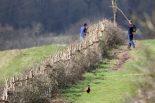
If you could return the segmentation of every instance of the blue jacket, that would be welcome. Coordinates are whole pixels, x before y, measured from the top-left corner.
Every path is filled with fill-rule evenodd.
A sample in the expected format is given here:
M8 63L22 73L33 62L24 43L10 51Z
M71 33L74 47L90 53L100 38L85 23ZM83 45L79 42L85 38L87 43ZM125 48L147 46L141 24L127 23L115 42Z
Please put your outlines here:
M80 29L80 37L84 38L84 33L83 30L84 32L84 27L82 26Z

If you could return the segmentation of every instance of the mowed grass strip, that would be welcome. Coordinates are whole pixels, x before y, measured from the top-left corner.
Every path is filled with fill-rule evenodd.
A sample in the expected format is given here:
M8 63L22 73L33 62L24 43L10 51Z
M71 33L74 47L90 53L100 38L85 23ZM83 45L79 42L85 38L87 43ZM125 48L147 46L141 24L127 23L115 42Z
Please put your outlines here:
M43 60L50 55L52 55L61 49L65 47L64 46L56 45L46 45L48 46L35 47L26 49L18 50L13 50L1 51L0 54L0 81L1 83L4 82L5 79L11 77L15 75L17 75L29 67L33 66L36 63L40 63L42 59Z

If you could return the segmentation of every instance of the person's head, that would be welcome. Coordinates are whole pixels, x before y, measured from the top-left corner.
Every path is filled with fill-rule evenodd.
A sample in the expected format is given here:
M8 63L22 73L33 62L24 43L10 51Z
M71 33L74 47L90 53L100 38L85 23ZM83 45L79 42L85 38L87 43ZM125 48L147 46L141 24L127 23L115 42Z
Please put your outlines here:
M84 27L87 27L87 23L84 23Z
M133 25L133 24L132 20L129 20L129 24L132 25Z

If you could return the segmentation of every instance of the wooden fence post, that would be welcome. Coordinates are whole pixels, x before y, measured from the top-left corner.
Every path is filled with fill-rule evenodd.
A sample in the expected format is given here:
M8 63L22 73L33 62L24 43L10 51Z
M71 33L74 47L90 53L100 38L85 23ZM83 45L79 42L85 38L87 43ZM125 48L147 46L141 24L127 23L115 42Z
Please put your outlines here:
M15 90L16 78L14 75L12 82L13 82L12 89L14 92Z
M25 79L25 81L26 79L25 84L27 87L29 77L28 76L27 74Z
M5 82L5 87L3 91L2 100L3 100L7 101L8 97L8 79L6 79Z
M115 15L112 17L114 17L113 21L114 25L115 28L117 26L116 22L117 12L117 0L112 0L113 15Z
M19 78L20 84L21 87L23 84L22 79L22 75L21 73Z

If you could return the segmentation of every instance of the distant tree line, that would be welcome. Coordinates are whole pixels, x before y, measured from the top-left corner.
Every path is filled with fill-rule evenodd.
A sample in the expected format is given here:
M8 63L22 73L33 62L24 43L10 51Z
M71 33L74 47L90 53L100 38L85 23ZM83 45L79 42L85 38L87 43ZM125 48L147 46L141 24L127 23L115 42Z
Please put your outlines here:
M77 34L79 31L79 27L87 20L91 22L103 18L107 18L111 20L113 19L112 8L110 7L111 5L111 0L0 0L0 50L4 49L17 48L22 48L34 46L42 44L45 44L47 40L45 39L44 42L40 43L37 42L39 37L40 39L39 41L44 39L45 38L48 38L50 32L51 33L55 35L56 35L64 33L68 34ZM138 27L138 28L142 28L141 30L147 34L153 34L154 32L155 20L154 15L155 17L155 1L153 0L117 0L117 2L118 6L122 9L129 18L132 18ZM122 27L128 28L127 27L127 22L119 12L117 14L117 18L118 24L123 26ZM66 31L70 31L68 32L66 33ZM50 37L52 37L51 34ZM49 40L48 43L50 43Z
M111 6L111 0L0 0L0 23L1 25L5 25L7 24L12 26L15 28L19 28L32 27L34 23L35 24L38 23L42 25L43 29L43 30L53 32L62 32L69 28L72 24L79 22L81 19L86 18L96 18L103 17L112 18L112 14L110 6ZM137 15L141 14L145 12L151 15L155 5L155 1L151 0L145 0L147 1L139 0L117 0L119 6L131 17L132 14ZM140 15L141 17L138 18L144 18Z
M55 32L61 32L63 31L73 24L79 21L80 19L85 18L93 17L110 15L109 8L111 1L109 0L0 0L0 23L3 25L8 24L13 26L16 28L20 28L31 27L33 24L38 23L42 24L44 29L45 30Z

